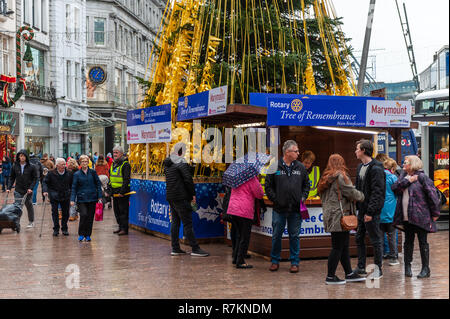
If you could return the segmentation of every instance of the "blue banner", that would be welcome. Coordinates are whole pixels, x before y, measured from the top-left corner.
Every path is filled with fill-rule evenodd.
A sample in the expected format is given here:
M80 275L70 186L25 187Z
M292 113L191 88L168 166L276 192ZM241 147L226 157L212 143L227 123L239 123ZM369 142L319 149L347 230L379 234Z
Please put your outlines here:
M279 126L341 126L364 127L366 124L366 104L367 99L341 98L337 98L333 97L312 99L308 98L301 99L297 98L268 98L267 101L268 108L267 113L267 125L270 126L274 125Z
M249 93L250 99L250 105L263 107L267 107L267 98L279 98L306 99L310 98L311 99L330 99L355 101L356 100L384 100L384 98L378 97L371 97L349 96L339 96L317 95L309 95L287 94L263 93Z
M166 122L171 122L171 104L164 104L166 105L155 106L142 109L138 109L127 111L127 127L149 124L161 123Z
M208 107L209 91L203 92L179 98L178 105L178 111L177 120L181 121L208 116Z
M166 200L166 183L161 181L153 181L132 179L130 185L132 191L136 191L136 194L130 196L129 222L134 225L164 234L170 235L172 213L169 204ZM224 225L221 224L220 213L222 213L222 203L218 194L223 191L221 184L211 183L200 183L195 184L196 200L198 207L197 211L192 213L193 227L196 238L212 238L224 236ZM180 229L179 237L183 238L183 227L181 224Z

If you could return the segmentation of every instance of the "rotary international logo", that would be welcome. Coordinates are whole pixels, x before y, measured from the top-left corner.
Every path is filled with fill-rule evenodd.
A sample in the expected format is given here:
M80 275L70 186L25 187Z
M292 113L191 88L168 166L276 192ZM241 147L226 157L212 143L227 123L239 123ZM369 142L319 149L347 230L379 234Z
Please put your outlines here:
M141 112L141 121L144 122L145 120L145 113L143 109Z
M184 107L187 108L188 106L188 97L185 97L184 102Z
M294 112L298 112L302 110L303 105L302 101L298 99L294 99L291 103L291 107Z

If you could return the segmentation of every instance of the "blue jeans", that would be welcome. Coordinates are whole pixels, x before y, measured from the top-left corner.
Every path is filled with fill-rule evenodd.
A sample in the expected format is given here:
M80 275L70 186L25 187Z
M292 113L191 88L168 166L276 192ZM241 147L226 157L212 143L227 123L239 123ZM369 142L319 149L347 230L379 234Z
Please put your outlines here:
M37 200L37 194L39 183L39 181L37 181L35 186L33 190L32 203L35 204L36 204Z
M290 256L289 260L290 260L292 265L299 265L300 260L299 256L300 248L300 242L299 237L302 220L299 212L290 213L286 214L280 214L273 210L272 215L272 226L273 230L272 237L272 242L271 259L272 263L279 264L281 258L282 240L282 236L284 232L287 221L288 232L289 236Z

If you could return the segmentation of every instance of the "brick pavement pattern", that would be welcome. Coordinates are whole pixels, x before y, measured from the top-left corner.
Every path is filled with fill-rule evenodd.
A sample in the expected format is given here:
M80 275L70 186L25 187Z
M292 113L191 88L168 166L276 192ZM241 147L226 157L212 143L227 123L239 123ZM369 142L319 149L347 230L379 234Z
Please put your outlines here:
M403 255L399 254L401 265L390 266L385 262L379 288L367 288L364 282L350 283L340 286L330 286L324 284L327 268L327 259L301 260L299 274L289 274L289 262L282 262L277 272L269 272L270 261L260 256L253 256L247 261L255 267L251 269L236 269L232 264L231 248L223 244L205 244L201 246L210 253L211 257L170 256L171 247L169 241L130 229L129 235L120 237L112 233L116 226L113 209L105 209L103 221L94 223L91 243L77 241L78 221L69 222L69 236L52 237L52 225L50 209L47 204L42 237L38 238L42 215L42 207L40 202L35 208L35 228L27 229L27 215L25 210L21 220L22 231L18 234L6 228L0 235L0 298L126 298L211 299L220 298L243 299L247 298L268 299L299 299L303 298L342 299L362 298L379 299L449 299L449 231L444 231L429 235L431 278L419 280L415 277L420 271L421 265L417 239L415 243L414 260L412 266L414 278L405 278L403 274ZM79 270L79 288L73 286L77 266ZM337 274L340 278L344 277L342 268L339 264ZM356 266L356 258L352 258L352 267ZM182 246L185 250L190 251L190 247Z

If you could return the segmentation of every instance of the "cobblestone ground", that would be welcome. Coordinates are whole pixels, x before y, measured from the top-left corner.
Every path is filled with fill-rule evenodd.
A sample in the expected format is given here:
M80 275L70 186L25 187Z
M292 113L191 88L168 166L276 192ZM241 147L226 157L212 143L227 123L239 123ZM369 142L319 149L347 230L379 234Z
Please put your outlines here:
M25 229L28 222L26 208L21 220L22 231L18 234L6 228L0 235L0 298L209 298L220 298L243 299L247 298L280 299L314 298L349 299L355 298L422 299L426 298L435 299L449 298L449 231L429 235L431 255L431 278L419 280L415 277L420 271L420 256L416 240L413 265L414 278L404 278L402 255L400 265L390 266L385 262L384 276L379 283L379 288L368 288L365 283L350 283L340 286L329 286L324 283L327 267L327 259L301 260L299 274L289 274L289 262L282 263L279 271L273 273L268 271L271 262L261 256L253 256L248 261L254 269L236 269L231 262L231 248L223 244L206 244L201 247L210 252L212 256L205 258L187 255L174 257L170 256L170 241L130 229L129 235L120 237L112 233L115 228L115 219L112 209L105 209L104 221L95 222L91 243L78 243L77 238L78 221L69 222L70 236L53 237L49 205L45 213L42 238L39 237L43 207L39 204L36 208L35 228ZM79 288L76 287L76 269L79 269ZM343 270L339 265L337 275L343 278ZM352 266L356 265L356 258L352 258Z

